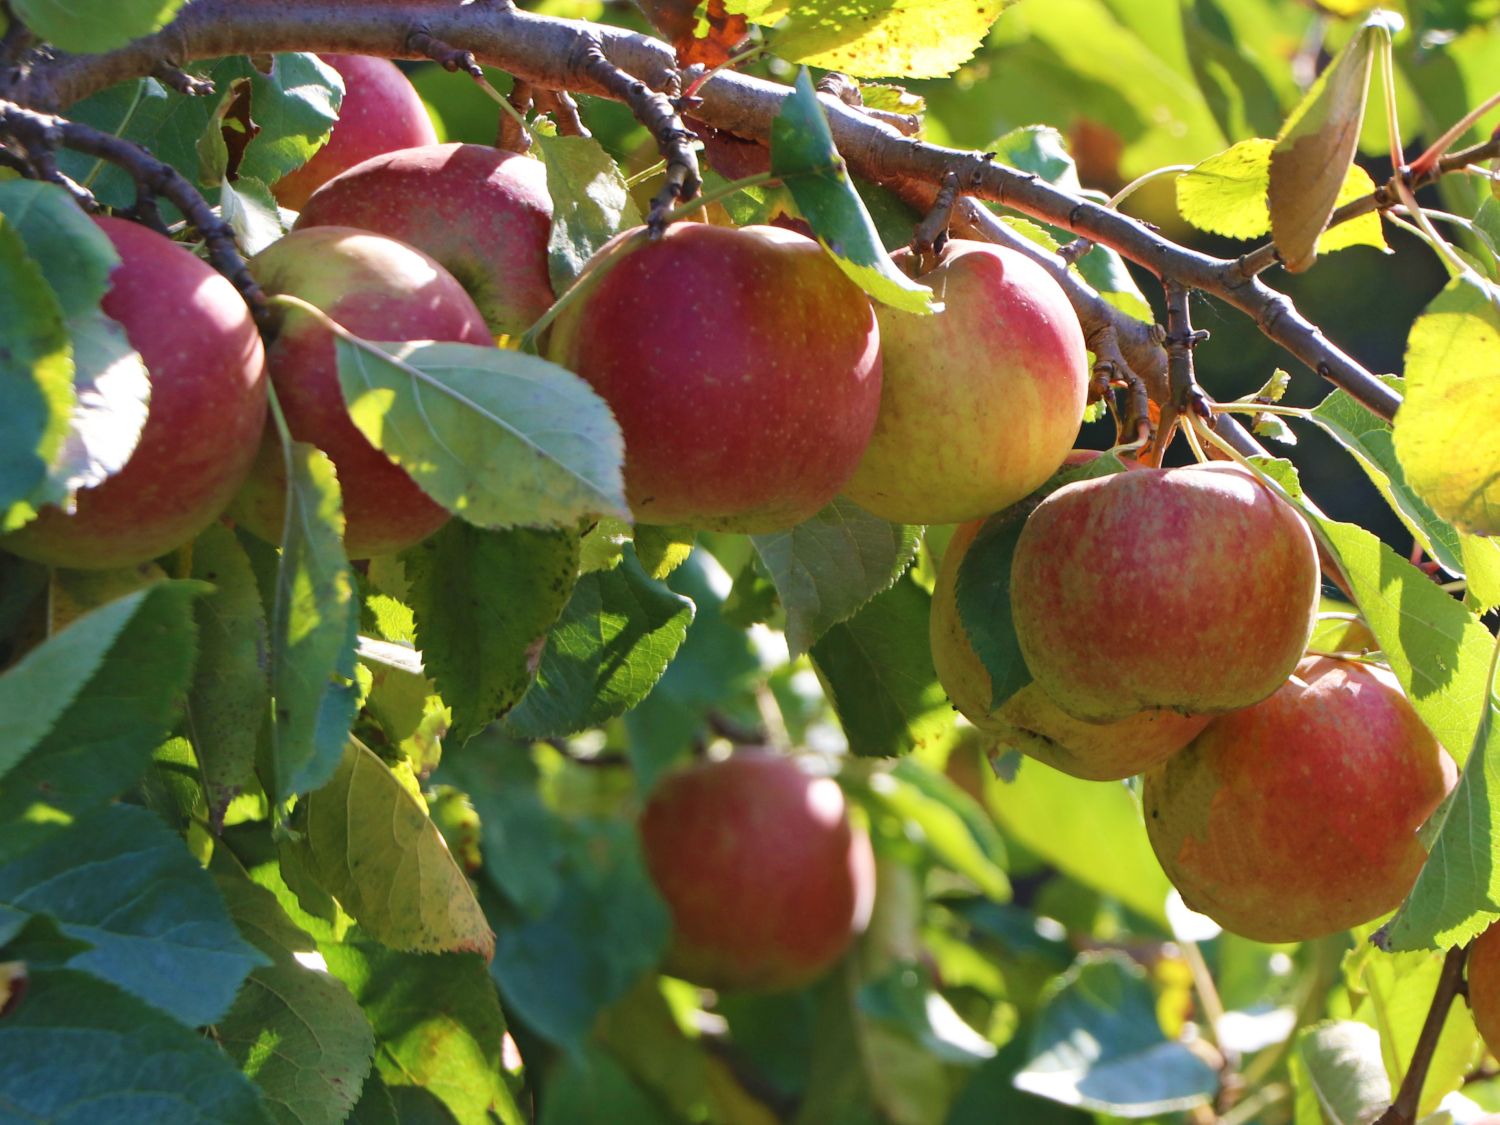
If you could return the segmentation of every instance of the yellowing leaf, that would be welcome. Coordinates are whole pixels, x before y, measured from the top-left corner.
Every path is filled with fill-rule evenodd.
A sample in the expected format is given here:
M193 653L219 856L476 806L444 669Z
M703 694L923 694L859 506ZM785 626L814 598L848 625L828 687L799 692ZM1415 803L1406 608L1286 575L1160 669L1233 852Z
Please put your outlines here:
M892 77L933 78L949 75L974 54L1008 0L986 0L957 4L942 0L812 0L794 5L785 0L728 0L724 8L760 24L778 24L771 46L779 56L792 61L862 77Z
M1395 420L1396 452L1412 487L1440 515L1464 531L1486 536L1500 532L1500 288L1469 275L1453 279L1412 326L1406 353L1406 399Z
M1335 207L1360 136L1373 56L1382 36L1390 38L1390 15L1374 16L1322 73L1284 125L1271 155L1268 200L1274 239L1289 270L1296 273L1309 268L1316 259L1318 239Z
M1249 239L1263 236L1271 230L1271 217L1267 201L1273 150L1276 142L1266 138L1251 138L1207 159L1176 179L1177 207L1185 219L1201 229L1233 238ZM1355 245L1367 245L1388 251L1379 215L1374 211L1326 230L1316 241L1316 252L1325 253ZM1355 164L1349 164L1335 199L1334 208L1371 193L1375 186L1368 173Z

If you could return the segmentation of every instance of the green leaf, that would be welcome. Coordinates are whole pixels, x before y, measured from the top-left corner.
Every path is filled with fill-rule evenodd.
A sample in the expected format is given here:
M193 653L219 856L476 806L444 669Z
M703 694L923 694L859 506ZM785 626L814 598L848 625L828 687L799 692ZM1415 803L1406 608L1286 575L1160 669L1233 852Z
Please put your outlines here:
M1270 182L1272 155L1276 142L1266 138L1249 138L1203 161L1176 179L1177 208L1184 218L1198 228L1236 239L1258 238L1271 231L1271 217L1267 198ZM1380 215L1374 211L1321 233L1316 242L1316 252L1325 253L1355 245L1366 245L1387 251ZM1334 199L1334 209L1374 191L1373 180L1360 166L1350 163Z
M579 561L579 538L573 531L489 531L453 520L403 556L410 587L409 602L415 615L417 640L427 673L452 711L450 735L458 746L520 701L533 679L545 636L567 604Z
M837 150L808 72L804 67L798 75L794 94L786 99L771 128L771 171L787 185L803 215L842 271L870 296L890 306L917 314L935 312L929 289L911 280L896 267L883 247L865 205L853 186Z
M19 855L40 838L62 830L71 819L111 800L139 778L176 720L190 680L195 650L191 600L203 591L199 583L162 580L86 614L33 650L0 679L0 860Z
M1500 288L1473 275L1462 275L1451 280L1412 326L1406 348L1406 396L1395 421L1395 448L1412 488L1440 515L1464 531L1482 535L1500 534Z
M660 1104L605 1050L586 1044L579 1053L562 1055L548 1075L547 1084L549 1095L543 1102L539 1125L612 1125L626 1120L634 1125L675 1125L680 1119Z
M489 528L570 526L577 521L607 514L630 518L623 492L623 438L609 408L582 378L550 362L521 352L453 343L406 343L375 345L336 338L340 380L352 420L368 440L409 473L430 497L470 523Z
M642 219L617 164L594 137L535 135L535 147L547 170L547 189L554 207L549 242L549 272L554 291L561 294L573 284L587 263L609 239L620 231L641 225Z
M234 183L226 179L220 181L220 204L225 221L229 223L238 244L245 256L253 256L283 236L287 230L274 197L264 182L248 177L239 177Z
M1071 1106L1134 1117L1187 1110L1207 1103L1219 1086L1214 1069L1182 1043L1165 1039L1157 1018L1154 997L1144 969L1121 953L1085 954L1049 990L1032 1039L1032 1058L1014 1079L1017 1088Z
M185 0L13 0L12 7L15 15L36 35L67 51L82 53L99 53L123 46L133 40L157 31L171 21Z
M1393 1089L1381 1063L1379 1034L1362 1023L1347 1020L1322 1022L1298 1031L1289 1061L1298 1125L1330 1122L1336 1125L1354 1125L1373 1120L1379 1110L1390 1104Z
M108 237L74 202L62 187L41 181L19 180L0 184L0 211L15 229L56 296L63 315L68 318L96 308L109 288L109 275L120 259Z
M214 591L196 604L194 615L198 630L199 657L188 701L188 730L202 774L212 826L220 828L229 801L254 783L258 740L269 714L268 628L255 577L245 550L231 530L217 523L204 531L192 545L192 577L214 585Z
M318 952L314 940L289 920L271 893L243 878L221 875L216 882L240 931L268 957L272 963L254 970L231 1010L215 1026L216 1037L230 1057L256 1082L273 1119L285 1125L339 1125L353 1109L372 1063L375 1047L373 1032L349 990L335 976L300 964L295 955Z
M268 1125L270 1120L252 1084L208 1039L104 981L70 969L32 972L24 998L0 1023L0 1103L14 1119L42 1122L77 1123L109 1121L113 1125Z
M512 1012L538 1034L570 1051L579 1050L601 1011L623 995L660 962L669 940L670 918L645 869L633 825L616 822L583 822L568 826L558 892L548 911L535 919L510 919L502 905L496 918L498 933L495 957L490 970ZM506 860L486 849L486 867Z
M291 844L311 878L332 896L375 939L396 950L418 952L452 951L481 953L486 959L494 952L494 938L466 878L422 804L375 754L352 738L331 780L300 802L293 824L302 835Z
M334 466L324 453L305 443L292 441L286 445L287 511L271 621L271 685L276 704L273 731L274 759L266 790L275 802L320 786L331 776L344 752L345 737L358 709L358 690L354 682L358 616L353 577L342 543L344 522L341 498Z
M9 297L0 312L0 532L16 529L34 516L34 506L28 502L42 491L51 465L61 450L74 404L72 347L57 299L10 219L0 214L0 287Z
M108 980L189 1026L210 1024L228 1010L245 975L267 961L239 937L211 881L177 835L144 809L117 805L102 807L0 868L0 903L19 910L53 917L62 933L93 947L69 960L69 966Z
M946 736L952 728L952 713L945 692L937 681L928 640L929 594L908 578L872 600L852 618L829 629L811 650L813 665L838 716L854 755L887 756L902 754Z
M660 581L666 579L689 558L693 550L697 532L691 527L638 524L634 532L634 543L637 557L648 577Z
M838 498L816 515L789 530L750 537L756 551L775 584L786 616L786 638L793 658L805 652L835 624L846 620L876 595L891 587L909 566L921 541L921 528L890 523L874 516L847 499Z
M1322 72L1283 126L1271 152L1267 196L1273 236L1282 259L1291 273L1307 269L1316 260L1318 240L1335 208L1350 168L1361 131L1373 57L1382 40L1388 44L1392 31L1385 21L1394 18L1382 12L1365 25Z
M1033 680L1021 654L1012 619L1010 596L1011 565L1016 545L1031 509L1016 506L987 518L960 564L955 587L955 598L961 624L975 652L992 680L992 709L998 707Z
M692 602L647 577L630 549L615 568L581 576L559 620L548 636L535 682L505 719L506 728L519 737L534 739L564 736L604 722L634 706L650 692L682 643L695 612Z
M320 945L330 972L350 989L373 1027L376 1043L376 1073L395 1095L403 1090L422 1091L440 1100L460 1125L492 1125L496 1118L508 1125L520 1125L524 1119L505 1082L501 1066L501 1046L506 1026L494 989L479 958L468 954L423 955L395 952L355 933L345 943Z
M957 5L939 0L823 0L794 4L786 0L726 0L725 10L731 13L743 13L754 22L777 26L770 46L782 58L859 77L936 78L946 76L972 57L1006 4L1006 0L980 0L972 4Z

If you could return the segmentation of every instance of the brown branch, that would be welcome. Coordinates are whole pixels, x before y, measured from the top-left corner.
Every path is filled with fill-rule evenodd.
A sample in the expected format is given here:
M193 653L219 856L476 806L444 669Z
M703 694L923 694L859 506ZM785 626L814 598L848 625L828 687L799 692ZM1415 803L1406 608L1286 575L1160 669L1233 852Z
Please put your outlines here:
M538 112L552 114L557 124L559 133L566 136L591 137L591 133L582 121L577 103L565 90L535 90L534 101Z
M1374 1125L1414 1125L1417 1118L1420 1096L1451 1005L1463 987L1465 963L1469 946L1455 946L1447 952L1431 1004L1419 1036L1412 1058L1393 1103L1376 1121Z
M216 89L213 81L193 75L176 65L164 61L155 65L151 76L179 94L192 97L205 97L214 94Z
M502 112L500 116L495 147L518 153L527 153L531 147L531 136L523 120L533 106L533 89L530 83L516 78L506 99L515 113Z
M949 172L943 179L925 216L915 227L911 241L911 247L921 258L940 250L948 235L948 231L961 188L957 175Z

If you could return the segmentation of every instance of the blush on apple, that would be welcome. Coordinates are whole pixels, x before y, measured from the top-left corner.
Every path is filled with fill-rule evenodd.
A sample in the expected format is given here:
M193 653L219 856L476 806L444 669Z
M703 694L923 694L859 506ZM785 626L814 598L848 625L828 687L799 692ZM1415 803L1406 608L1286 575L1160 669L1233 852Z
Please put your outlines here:
M191 539L222 512L245 478L258 446L267 408L264 352L248 307L232 285L189 251L146 227L111 217L95 219L121 256L101 305L104 312L121 324L132 347L140 351L152 381L149 412L136 449L121 470L94 488L80 490L73 513L48 506L29 524L0 541L12 553L54 565L78 568L127 567L162 555Z
M559 316L552 329L548 357L587 379L612 408L624 432L626 497L639 522L757 533L785 529L813 515L841 491L864 452L879 405L881 375L878 328L869 302L817 243L791 231L765 226L732 228L677 222L655 241L629 231L604 248L580 284L588 287Z

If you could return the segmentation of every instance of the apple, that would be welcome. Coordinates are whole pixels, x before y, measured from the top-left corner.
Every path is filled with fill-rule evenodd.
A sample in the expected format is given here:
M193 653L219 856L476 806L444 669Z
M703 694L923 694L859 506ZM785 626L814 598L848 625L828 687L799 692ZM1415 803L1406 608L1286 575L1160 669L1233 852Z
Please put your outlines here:
M1393 910L1408 893L1427 855L1417 831L1456 783L1456 766L1423 724L1390 672L1372 665L1313 656L1268 700L1214 719L1191 744L1146 775L1143 790L1144 822L1158 859L1187 904L1238 935L1265 942L1300 941L1344 930Z
M357 55L330 55L319 55L321 60L338 71L344 80L345 90L338 117L327 142L301 167L290 172L272 185L272 192L281 206L299 210L319 186L351 167L374 155L400 148L436 144L439 139L418 93L398 67L388 59Z
M261 252L249 263L253 274L268 294L291 294L311 303L354 334L374 341L439 340L493 345L480 312L456 280L430 257L396 239L349 228L326 226L293 231ZM354 560L397 552L425 538L447 521L450 513L430 499L403 470L367 441L351 420L339 385L333 335L306 313L282 309L266 350L271 379L292 436L321 448L334 463L340 483L346 520L345 549ZM268 426L259 458L233 510L234 517L263 539L281 542L286 488L279 441Z
M873 437L844 494L869 511L897 523L932 524L959 522L985 516L1022 499L1059 469L1077 434L1086 404L1089 379L1088 357L1080 324L1063 290L1041 266L1017 251L975 241L949 240L931 271L918 274L919 259L910 249L897 250L892 260L941 299L943 310L927 317L886 307L877 308L883 359L882 399Z
M587 287L562 310L550 334L548 357L584 377L612 407L624 433L626 498L639 522L754 533L782 530L811 517L841 491L863 454L879 407L881 376L878 328L869 302L816 241L770 225L732 228L676 222L657 240L637 228L602 248L579 284Z
M95 220L121 256L102 302L103 312L121 324L131 345L140 352L152 381L148 415L135 450L120 471L93 488L79 490L74 512L46 506L35 520L0 541L5 550L43 563L74 568L130 567L166 553L194 537L222 513L244 480L256 453L267 410L264 350L248 307L232 284L187 250L144 226L103 216Z
M361 228L402 240L431 255L461 282L483 313L493 334L518 336L544 313L555 300L549 276L548 249L552 212L544 164L526 156L481 145L451 143L402 149L374 156L332 178L310 196L295 226L337 225Z
M1090 722L1113 721L1154 707L1190 714L1218 713L1251 704L1272 694L1293 670L1311 635L1318 603L1319 569L1312 536L1298 514L1243 468L1220 463L1164 470L1144 469L1068 484L1049 495L1026 520L1013 557L1011 595L1015 630L1025 662L1038 686L1069 715Z
M639 826L647 869L673 916L673 938L665 970L704 987L774 991L800 987L818 977L837 961L869 922L874 896L874 859L867 835L850 826L841 789L834 779L809 775L790 758L762 750L744 750L722 761L704 762L665 777L645 804Z
M1500 924L1491 924L1474 942L1470 950L1467 963L1467 998L1476 1025L1492 1054L1500 1049Z
M1035 682L1025 685L996 709L991 709L992 682L959 617L956 596L958 571L985 520L974 520L957 528L943 557L933 593L929 635L934 665L939 679L954 706L979 729L995 737L999 743L1071 775L1090 780L1116 780L1142 772L1180 750L1210 721L1210 715L1180 715L1169 710L1151 709L1098 725L1069 717Z

